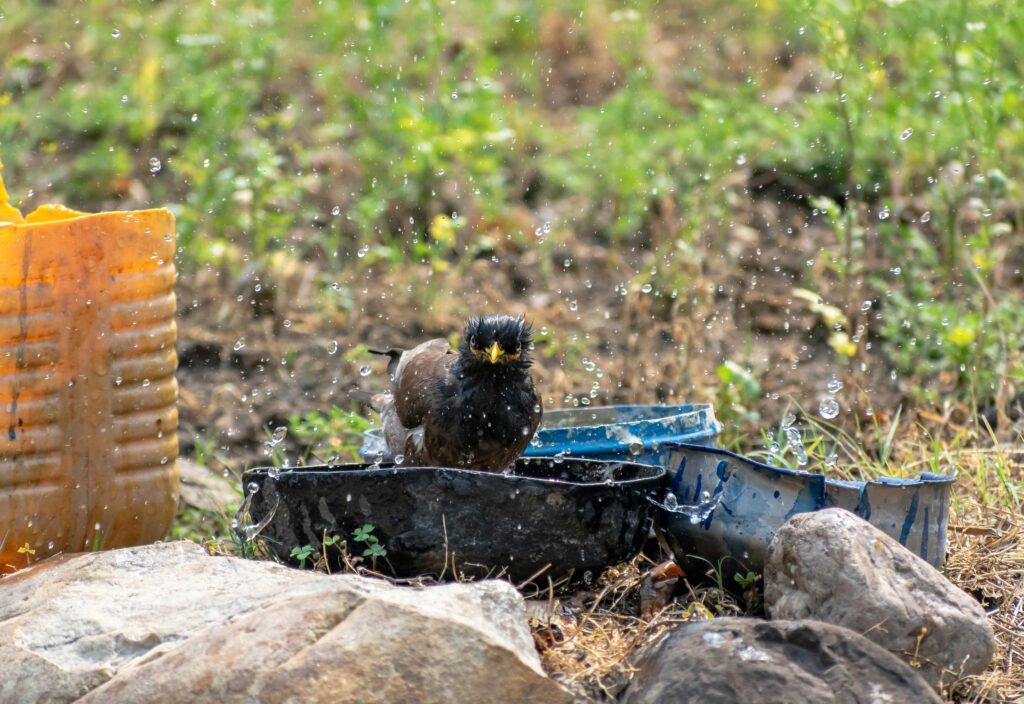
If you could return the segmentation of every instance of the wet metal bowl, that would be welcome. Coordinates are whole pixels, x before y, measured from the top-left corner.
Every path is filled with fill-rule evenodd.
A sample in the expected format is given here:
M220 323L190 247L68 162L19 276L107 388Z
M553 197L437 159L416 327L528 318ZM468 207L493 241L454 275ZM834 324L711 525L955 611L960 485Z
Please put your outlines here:
M362 555L365 543L353 541L357 529L369 523L388 556L377 560L377 569L401 577L453 575L453 565L462 574L477 576L503 574L518 582L540 574L540 584L568 576L576 578L636 556L648 535L654 508L650 500L663 491L664 468L634 463L541 457L519 459L510 475L446 468L362 464L302 467L280 473L275 480L266 469L252 469L244 474L244 485L255 489L249 509L252 523L267 522L260 535L279 559L296 564L292 549L308 545L319 551L325 535L346 539L349 555ZM337 567L337 550L326 551Z

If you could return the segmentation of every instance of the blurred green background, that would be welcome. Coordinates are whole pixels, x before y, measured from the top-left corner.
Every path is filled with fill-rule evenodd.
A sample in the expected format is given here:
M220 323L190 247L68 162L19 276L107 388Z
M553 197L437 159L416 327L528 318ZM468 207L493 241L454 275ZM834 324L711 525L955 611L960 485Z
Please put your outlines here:
M883 296L888 313L873 331L894 372L927 379L952 374L956 394L981 404L1020 383L1022 234L1024 5L1010 1L838 1L765 0L758 2L481 2L292 0L191 2L4 2L0 24L0 150L13 200L25 209L53 200L84 209L169 206L177 215L182 273L203 266L241 267L279 250L320 265L329 275L371 265L456 261L498 248L521 252L544 244L552 224L593 245L648 250L667 264L634 280L678 291L725 252L733 219L757 197L800 203L836 234L816 270L793 283L827 296L843 315L830 342L837 355L853 357L868 337L855 335L858 305Z

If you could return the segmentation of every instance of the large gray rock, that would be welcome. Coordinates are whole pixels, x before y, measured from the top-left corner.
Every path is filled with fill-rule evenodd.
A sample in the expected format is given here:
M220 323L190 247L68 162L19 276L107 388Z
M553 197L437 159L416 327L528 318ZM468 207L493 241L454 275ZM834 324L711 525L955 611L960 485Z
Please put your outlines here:
M775 619L814 619L852 629L907 660L934 685L960 675L983 671L994 655L994 640L991 626L980 604L948 581L940 572L856 515L839 508L793 516L777 533L769 549L764 578L766 611Z
M356 702L568 702L566 691L544 675L529 632L523 600L510 584L496 581L418 588L393 586L380 580L299 571L269 562L210 556L194 543L178 542L56 559L0 580L0 703L71 702L105 703Z
M240 504L242 500L241 492L221 475L208 468L184 458L179 458L177 462L180 484L179 512L190 507L213 513L223 512Z
M753 704L760 701L775 704L875 704L892 703L938 704L941 700L925 680L897 657L852 631L816 621L766 621L748 618L716 618L709 621L682 626L641 657L637 673L622 700L622 704L692 703L697 704Z

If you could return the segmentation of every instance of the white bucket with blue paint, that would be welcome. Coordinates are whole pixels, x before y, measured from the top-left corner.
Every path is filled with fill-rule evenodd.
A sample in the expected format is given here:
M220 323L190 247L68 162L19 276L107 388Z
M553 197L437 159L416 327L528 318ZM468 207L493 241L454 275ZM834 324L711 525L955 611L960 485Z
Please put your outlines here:
M725 450L684 443L671 443L662 448L669 487L657 517L657 530L678 560L720 570L728 586L734 587L733 576L762 572L769 544L777 531L792 515L832 507L849 509L937 568L945 559L950 493L955 477L929 473L906 479L883 477L870 481L848 481L827 479L824 475L764 464Z

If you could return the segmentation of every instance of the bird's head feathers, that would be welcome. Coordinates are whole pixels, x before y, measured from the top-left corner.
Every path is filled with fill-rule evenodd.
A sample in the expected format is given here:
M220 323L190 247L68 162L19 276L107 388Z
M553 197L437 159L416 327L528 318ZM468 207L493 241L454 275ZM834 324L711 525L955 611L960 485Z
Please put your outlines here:
M459 351L464 361L476 364L486 364L512 366L526 369L530 364L529 353L532 347L532 328L523 317L516 317L505 315L488 315L473 318L468 321Z

